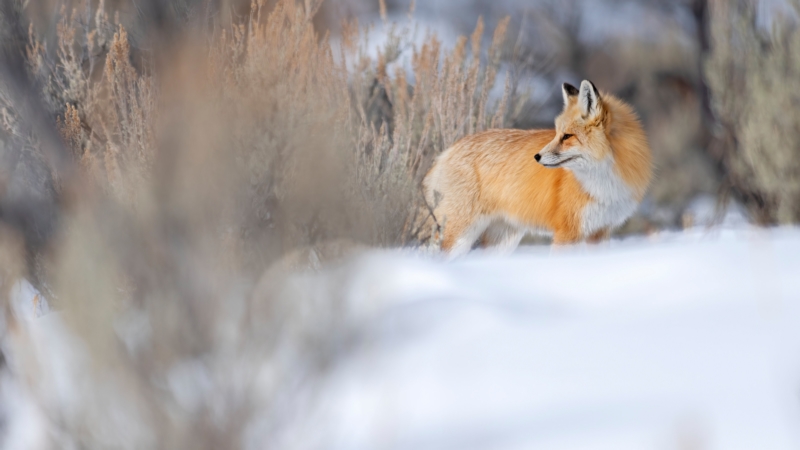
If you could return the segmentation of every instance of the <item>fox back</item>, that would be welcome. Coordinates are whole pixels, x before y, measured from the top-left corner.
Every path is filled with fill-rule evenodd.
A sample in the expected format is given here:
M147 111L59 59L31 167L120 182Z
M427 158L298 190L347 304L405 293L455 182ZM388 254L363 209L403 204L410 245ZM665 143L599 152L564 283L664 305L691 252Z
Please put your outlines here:
M442 249L454 256L469 251L475 244L508 250L516 247L526 232L551 234L555 244L567 244L585 240L596 241L605 239L634 213L645 193L652 175L651 155L645 134L633 109L622 101L608 94L601 94L591 82L585 80L579 89L565 83L563 87L564 111L555 119L555 130L491 130L463 138L439 156L423 182L426 198L438 223L443 224Z

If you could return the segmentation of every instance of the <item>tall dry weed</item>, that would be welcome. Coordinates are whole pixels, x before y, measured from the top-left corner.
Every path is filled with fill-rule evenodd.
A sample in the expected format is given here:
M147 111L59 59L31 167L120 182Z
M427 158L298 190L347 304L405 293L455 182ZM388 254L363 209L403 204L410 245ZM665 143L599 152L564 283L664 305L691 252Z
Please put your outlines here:
M435 35L429 35L419 47L411 45L413 30L391 27L385 48L380 51L377 62L369 60L362 51L352 74L354 125L358 148L359 188L380 198L387 198L387 192L403 193L402 197L390 202L379 202L378 207L395 209L399 206L406 215L396 215L387 210L383 214L393 219L374 232L382 243L418 243L429 238L428 230L419 229L420 214L429 214L418 186L436 156L463 136L490 128L503 127L508 117L511 78L507 78L503 98L491 99L489 95L497 80L497 73L509 20L505 19L499 23L485 57L482 53L482 38L485 24L480 19L471 38L461 37L453 49L446 52ZM403 48L410 48L411 74L398 62ZM358 36L348 36L346 42L358 42ZM412 86L408 81L411 76L416 81Z

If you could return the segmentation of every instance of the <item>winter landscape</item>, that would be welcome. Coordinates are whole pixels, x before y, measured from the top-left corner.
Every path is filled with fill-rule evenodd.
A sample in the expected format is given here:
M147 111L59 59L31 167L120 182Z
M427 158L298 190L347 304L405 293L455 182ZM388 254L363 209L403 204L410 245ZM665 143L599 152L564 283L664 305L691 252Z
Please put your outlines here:
M476 1L267 0L95 1L43 0L0 4L0 449L166 448L251 449L795 449L800 443L800 116L795 110L800 94L800 4L791 0L666 0ZM550 128L562 105L561 85L587 79L631 104L639 114L653 153L654 178L637 212L605 242L555 246L548 237L529 236L511 253L478 248L454 260L441 252L419 184L437 157L464 136L495 128Z

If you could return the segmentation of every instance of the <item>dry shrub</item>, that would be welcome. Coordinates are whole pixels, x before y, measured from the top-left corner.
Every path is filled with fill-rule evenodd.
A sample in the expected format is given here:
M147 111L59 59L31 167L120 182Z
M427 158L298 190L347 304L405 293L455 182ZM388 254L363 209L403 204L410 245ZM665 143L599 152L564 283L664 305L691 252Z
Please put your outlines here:
M368 58L359 28L351 26L338 51L312 27L318 3L280 0L272 7L258 0L243 20L206 28L189 26L177 39L152 54L138 48L123 26L102 8L63 13L58 29L58 46L52 53L32 29L27 50L27 69L57 129L73 163L71 172L50 167L64 208L44 279L60 316L33 322L6 317L14 325L3 338L10 371L41 416L45 446L56 448L251 448L297 446L306 418L303 413L321 376L348 350L350 331L344 326L343 286L336 279L302 290L305 279L271 271L257 283L260 274L278 258L298 247L336 241L336 251L350 239L387 247L415 243L421 230L412 226L420 209L418 184L435 155L464 134L503 124L511 98L491 99L489 93L495 81L505 23L499 27L485 55L481 45L483 25L451 51L444 51L434 35L414 49L412 31L398 28L378 58ZM14 127L26 118L11 96L0 96L8 129L30 154L39 151L39 135ZM410 49L414 72L408 73L397 63L400 49ZM59 328L62 315L69 328Z
M509 120L509 105L519 103L509 77L501 100L488 96L496 81L508 20L500 21L485 55L482 45L483 24L480 20L471 38L462 37L454 49L446 51L433 33L418 47L414 45L416 29L391 26L387 45L373 58L368 56L366 34L354 24L346 28L340 47L341 59L355 61L349 71L334 58L326 37L321 42L310 23L319 5L303 8L280 1L273 11L263 2L254 3L250 17L208 35L187 36L178 56L169 56L184 65L168 64L156 83L152 61L140 58L141 69L134 69L128 35L124 27L111 21L101 2L97 10L62 12L55 55L50 55L31 28L28 55L30 70L44 88L43 99L57 119L60 133L76 157L105 191L128 203L140 201L142 182L154 172L153 163L162 138L171 133L159 111L176 110L165 102L183 103L187 75L201 97L190 100L197 106L214 105L215 127L218 143L230 148L240 176L251 181L245 207L247 235L262 235L266 229L279 229L263 240L283 240L277 251L344 235L375 245L405 245L419 242L419 230L413 227L422 199L417 186L436 155L463 135L502 125ZM321 218L319 208L306 208L307 202L347 209ZM317 189L323 182L317 176L336 174L337 189ZM412 67L410 72L397 61L403 53L411 53ZM170 80L179 80L161 96L160 92ZM208 46L188 45L192 40L211 42ZM277 20L286 20L288 30L277 25Z
M800 136L800 116L794 113L800 100L800 30L788 20L776 16L771 30L760 30L755 19L756 3L743 1L712 1L710 5L711 52L706 62L705 71L719 125L716 134L716 153L724 163L729 183L763 223L794 223L800 220L800 161L798 147ZM792 1L795 13L800 12L797 1Z
M507 79L503 97L498 100L490 99L489 94L495 84L508 22L508 18L499 22L484 60L481 46L484 22L480 18L471 38L461 37L452 51L444 52L436 35L429 35L420 47L413 46L413 29L390 26L386 47L379 52L377 64L361 52L357 52L351 84L353 88L355 134L357 138L358 172L358 189L372 197L385 198L391 192L403 194L394 202L373 202L384 217L393 217L372 232L378 243L421 243L429 238L429 231L420 228L429 212L419 188L419 184L437 155L463 136L490 128L503 127L508 118L511 79ZM351 27L346 29L343 48L356 48L359 41L358 32ZM410 74L399 61L403 48L412 48ZM399 207L405 214L398 216L389 211ZM414 85L409 84L409 77L413 77Z

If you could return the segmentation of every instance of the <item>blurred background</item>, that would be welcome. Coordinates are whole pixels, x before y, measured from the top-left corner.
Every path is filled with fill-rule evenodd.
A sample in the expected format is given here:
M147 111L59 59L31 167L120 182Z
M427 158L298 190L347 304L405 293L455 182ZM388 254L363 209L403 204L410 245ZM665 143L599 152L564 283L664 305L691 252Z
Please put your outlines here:
M800 4L796 0L6 0L0 4L0 283L4 300L0 366L0 434L5 448L531 448L503 437L569 423L570 437L614 407L591 408L506 429L500 415L459 420L456 397L488 384L515 398L538 363L491 358L508 354L540 354L549 367L582 363L552 357L560 346L538 350L518 345L509 326L481 322L498 311L478 314L474 322L471 302L510 301L500 310L571 318L557 323L575 328L598 311L584 302L595 297L626 306L603 314L580 335L620 362L591 366L581 386L614 379L613 400L629 396L637 402L654 390L669 398L662 382L632 394L625 386L648 376L648 367L703 382L676 383L677 399L691 399L699 392L714 407L705 420L683 404L664 409L647 404L648 417L669 416L670 430L651 447L623 433L621 440L602 447L590 433L569 446L556 439L551 448L790 448L797 443L797 404L764 400L796 388L766 383L743 413L728 423L716 415L727 393L707 395L721 378L734 390L774 376L766 370L728 379L743 366L764 363L758 355L795 352L796 225L800 221ZM523 257L445 265L433 258L420 182L436 156L461 137L492 127L549 128L561 108L561 84L585 79L633 104L648 134L657 174L637 214L616 235L609 258L618 248L632 248L619 266L608 266L602 255L547 257L546 241L530 240ZM691 316L684 323L695 341L681 341L666 349L658 346L679 332L672 315L643 339L637 310L624 299L641 298L659 304L694 299L727 319L716 324L729 340L712 340ZM452 388L454 397L436 396L442 385L402 384L417 364L432 364L424 379L452 380L444 375L462 365L466 371L502 363L517 379L481 373ZM369 415L387 406L378 390L434 396L427 408L402 404L380 420ZM411 359L371 364L405 341L454 327L448 337L404 349ZM577 291L548 290L532 273L559 274L560 268L587 282ZM642 339L667 359L637 363L638 352L614 354L619 343ZM457 337L486 337L485 353L456 360L436 358L462 348ZM746 335L762 345L738 358L717 360L712 355L736 355L742 326L754 334ZM473 423L499 423L467 444L453 438ZM753 310L777 308L786 322L746 322ZM356 381L377 366L387 375L359 392ZM542 398L521 396L531 406L564 407L571 391L541 405ZM486 410L491 394L464 406L464 411ZM800 380L782 356L778 377ZM736 428L759 438L737 447ZM756 234L780 252L748 245ZM624 422L640 407L621 402ZM711 232L720 243L694 246ZM396 256L371 261L377 248ZM621 335L607 321L627 320ZM336 428L325 414L349 418ZM658 246L666 239L679 249L674 254ZM409 299L428 306L408 313ZM571 349L591 360L592 348ZM598 284L602 278L619 280L614 287ZM698 290L680 290L689 277ZM437 299L458 301L443 309ZM457 326L442 318L455 313Z

